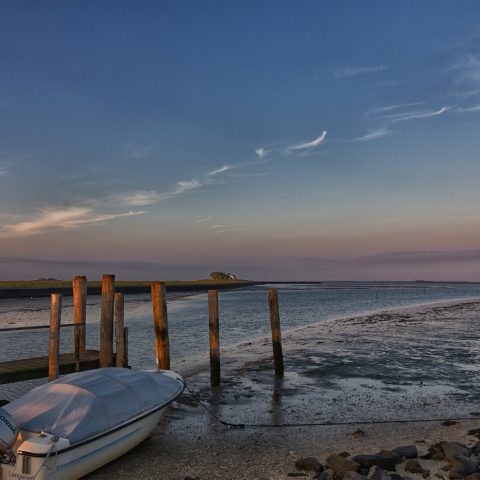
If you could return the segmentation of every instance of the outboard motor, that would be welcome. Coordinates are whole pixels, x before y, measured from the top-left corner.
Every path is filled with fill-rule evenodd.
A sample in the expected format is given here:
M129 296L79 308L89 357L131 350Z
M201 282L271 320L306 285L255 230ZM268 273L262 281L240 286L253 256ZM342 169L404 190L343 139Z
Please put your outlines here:
M4 409L0 407L0 453L8 453L11 449L15 442L17 438L19 429L17 423L13 417Z

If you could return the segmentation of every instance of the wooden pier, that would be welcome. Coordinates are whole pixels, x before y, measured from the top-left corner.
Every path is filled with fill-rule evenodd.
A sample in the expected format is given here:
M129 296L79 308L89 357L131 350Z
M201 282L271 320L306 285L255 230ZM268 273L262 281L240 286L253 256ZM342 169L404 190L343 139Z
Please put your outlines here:
M0 384L5 384L28 380L48 377L49 365L49 356L37 357L26 359L22 359L4 362L0 362ZM99 351L95 350L87 350L81 353L80 360L80 370L84 370L95 369L99 367ZM72 373L76 371L76 361L74 353L60 353L59 358L59 373L62 374Z

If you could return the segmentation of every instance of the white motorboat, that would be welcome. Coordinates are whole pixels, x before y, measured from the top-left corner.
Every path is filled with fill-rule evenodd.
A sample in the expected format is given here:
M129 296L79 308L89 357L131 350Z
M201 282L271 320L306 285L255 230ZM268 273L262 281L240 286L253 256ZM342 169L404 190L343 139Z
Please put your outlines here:
M53 479L72 480L77 479L117 458L143 441L153 430L165 412L167 406L182 394L184 387L183 379L174 372L166 371L146 372L120 368L103 368L67 375L37 388L0 409L0 479L35 480Z

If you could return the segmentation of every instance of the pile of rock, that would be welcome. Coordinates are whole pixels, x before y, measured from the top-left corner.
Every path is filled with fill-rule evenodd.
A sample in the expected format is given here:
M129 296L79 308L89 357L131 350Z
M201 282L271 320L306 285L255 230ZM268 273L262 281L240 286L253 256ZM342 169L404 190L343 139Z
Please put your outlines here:
M293 477L307 476L307 472L313 474L313 478L319 480L408 480L420 478L430 479L430 470L425 468L417 459L419 455L415 445L397 447L392 450L383 450L373 455L364 454L353 456L346 452L340 453L334 453L328 456L324 464L312 457L300 459L295 464L297 471L289 473L288 476ZM440 479L461 480L480 480L480 441L471 447L455 442L448 442L444 441L429 447L427 453L419 458L430 462L435 461L444 462L440 470L444 475L436 472L433 476ZM467 433L480 437L480 428Z

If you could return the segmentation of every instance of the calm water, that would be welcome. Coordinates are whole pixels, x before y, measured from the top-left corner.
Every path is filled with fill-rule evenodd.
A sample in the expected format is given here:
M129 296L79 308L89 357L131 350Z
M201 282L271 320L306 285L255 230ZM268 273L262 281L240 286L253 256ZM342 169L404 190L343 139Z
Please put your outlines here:
M306 284L289 284L275 285L279 290L282 329L286 331L327 319L390 308L459 298L480 297L480 284L422 284L414 283L396 284L392 283L366 284L327 283L322 285ZM221 346L232 345L252 340L269 334L267 295L269 284L219 293ZM170 299L168 303L172 366L190 357L208 352L208 317L207 294L201 293L189 297ZM125 296L125 323L129 328L129 363L136 368L154 368L154 343L150 297L146 294ZM33 325L49 325L49 299L45 298L0 300L0 328ZM0 339L0 361L43 355L48 353L48 329L27 331L2 332ZM100 296L92 296L88 298L87 319L87 348L98 349L100 306ZM61 351L73 351L73 329L66 328L61 331ZM72 323L72 298L65 297L62 313L62 323ZM12 397L12 386L0 387L0 398Z

